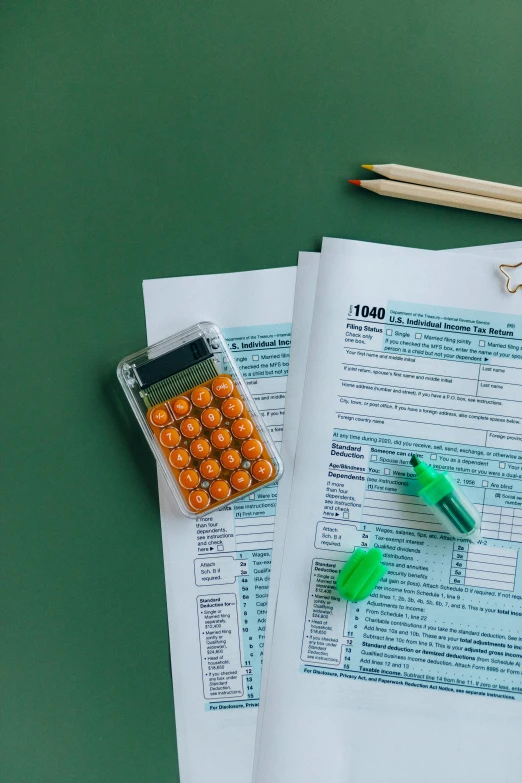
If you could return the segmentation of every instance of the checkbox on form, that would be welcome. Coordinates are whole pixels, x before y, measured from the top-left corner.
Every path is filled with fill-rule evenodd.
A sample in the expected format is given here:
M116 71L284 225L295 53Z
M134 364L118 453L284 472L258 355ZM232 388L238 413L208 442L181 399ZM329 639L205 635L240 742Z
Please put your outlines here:
M388 336L392 336L392 330L390 329L386 329L386 335Z
M479 346L482 347L486 346L485 345L485 341L484 340L480 340L479 342Z
M422 335L421 333L416 333L415 335L415 339L421 339Z

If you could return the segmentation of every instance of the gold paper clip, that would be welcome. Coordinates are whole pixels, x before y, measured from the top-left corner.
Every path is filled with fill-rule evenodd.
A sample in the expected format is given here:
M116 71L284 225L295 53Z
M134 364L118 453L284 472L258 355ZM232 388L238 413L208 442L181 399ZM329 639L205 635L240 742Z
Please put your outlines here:
M514 289L510 288L511 277L509 273L504 270L507 269L515 269L522 266L522 261L514 265L504 264L499 265L499 269L503 275L507 278L506 287L507 291L512 294L517 292L522 286L522 283L519 283Z

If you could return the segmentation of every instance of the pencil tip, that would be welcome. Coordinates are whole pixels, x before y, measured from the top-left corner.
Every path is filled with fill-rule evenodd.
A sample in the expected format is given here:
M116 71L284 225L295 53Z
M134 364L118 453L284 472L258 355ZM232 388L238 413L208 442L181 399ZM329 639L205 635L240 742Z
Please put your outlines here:
M352 179L348 180L349 183L358 186L360 186L361 182L360 180L350 180Z
M373 170L373 165L369 164L362 164L362 166L361 167L368 170Z

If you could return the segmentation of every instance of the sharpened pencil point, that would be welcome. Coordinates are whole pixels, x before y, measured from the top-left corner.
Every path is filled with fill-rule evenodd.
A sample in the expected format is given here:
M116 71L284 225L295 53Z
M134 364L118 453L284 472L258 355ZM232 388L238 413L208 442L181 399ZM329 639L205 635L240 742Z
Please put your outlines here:
M373 170L373 165L367 164L362 164L361 167L368 170Z
M360 186L361 182L360 180L348 180L349 183L358 186Z

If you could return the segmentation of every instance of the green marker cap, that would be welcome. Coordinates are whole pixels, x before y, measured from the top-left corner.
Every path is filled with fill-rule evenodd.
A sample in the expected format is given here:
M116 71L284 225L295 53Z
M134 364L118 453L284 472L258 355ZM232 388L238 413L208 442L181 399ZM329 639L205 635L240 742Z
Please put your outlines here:
M381 563L382 551L377 548L366 550L357 547L338 575L336 586L341 597L348 601L353 602L361 601L370 595L387 571L387 567Z

